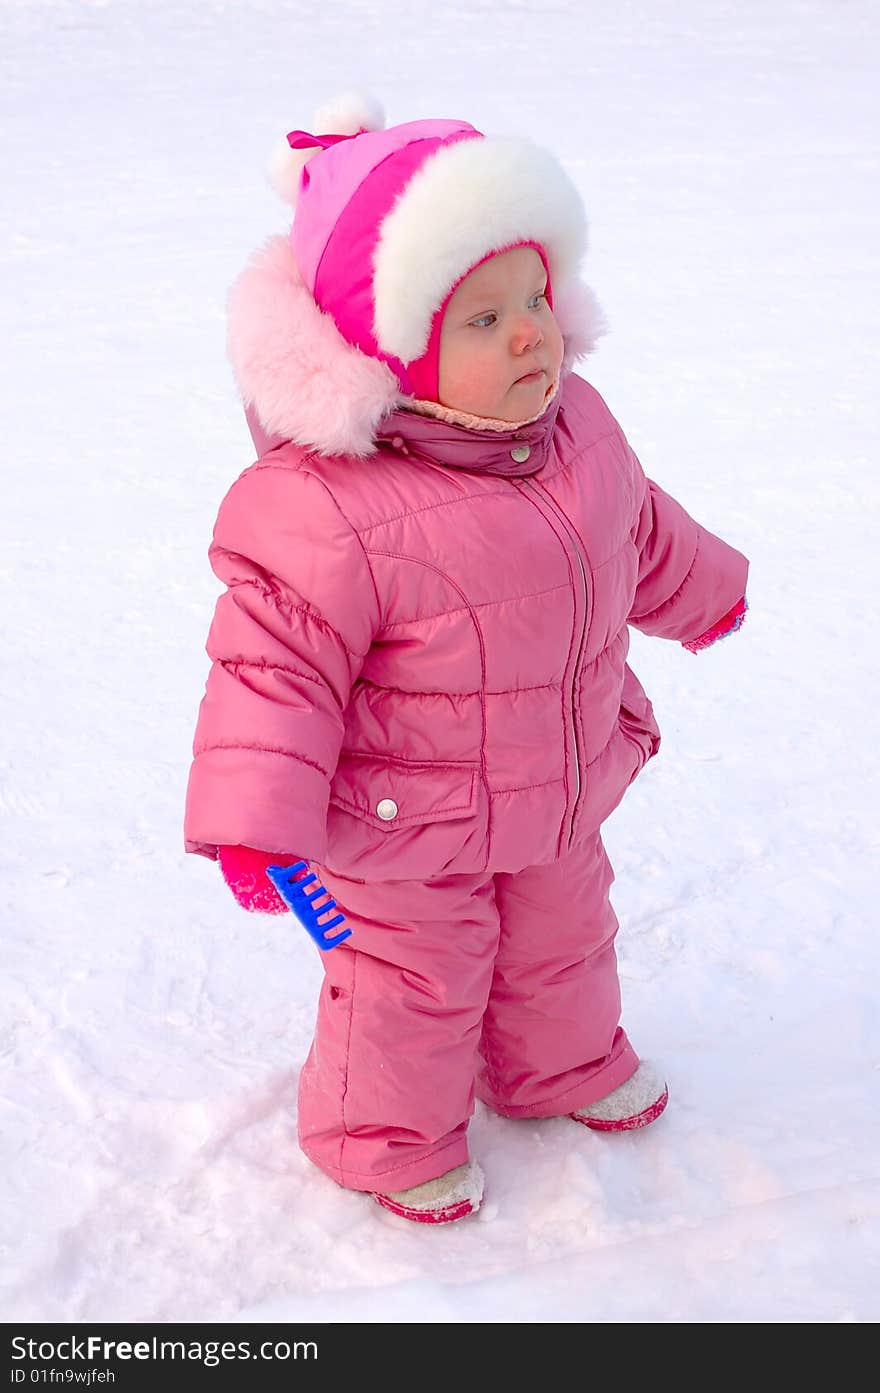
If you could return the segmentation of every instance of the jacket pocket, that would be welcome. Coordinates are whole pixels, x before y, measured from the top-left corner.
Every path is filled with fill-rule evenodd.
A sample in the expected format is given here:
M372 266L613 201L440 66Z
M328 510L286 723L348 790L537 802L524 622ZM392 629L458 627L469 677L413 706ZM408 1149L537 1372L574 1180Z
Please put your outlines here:
M407 824L453 819L468 815L474 808L479 768L472 766L405 763L377 757L342 754L331 785L330 801L364 819L379 830L389 832Z
M636 747L639 757L638 766L632 775L633 779L646 762L658 752L661 737L653 712L653 708L638 680L627 665L625 669L618 721L622 734Z
M482 785L478 764L413 763L380 756L343 752L331 783L328 816L328 866L342 874L379 878L422 878L443 873L455 863L455 870L481 869L486 816L480 796Z

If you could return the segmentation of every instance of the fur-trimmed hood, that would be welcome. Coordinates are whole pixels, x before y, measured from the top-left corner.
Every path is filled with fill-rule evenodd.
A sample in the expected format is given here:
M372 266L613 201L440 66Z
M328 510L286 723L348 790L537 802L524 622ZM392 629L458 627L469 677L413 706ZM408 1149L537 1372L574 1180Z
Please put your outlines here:
M233 285L229 295L227 347L232 368L255 435L261 432L264 445L290 440L326 455L370 456L377 451L377 436L387 415L410 404L391 368L345 341L331 317L319 309L301 277L287 236L274 235L257 251ZM577 359L589 353L607 326L594 294L583 282L573 279L554 288L554 313L563 337L564 353L561 374L564 378Z

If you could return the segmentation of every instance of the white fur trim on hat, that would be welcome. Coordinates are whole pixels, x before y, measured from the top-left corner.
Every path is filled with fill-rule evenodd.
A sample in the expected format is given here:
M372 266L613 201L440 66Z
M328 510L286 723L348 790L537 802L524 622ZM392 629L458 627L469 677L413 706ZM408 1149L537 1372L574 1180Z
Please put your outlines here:
M580 195L556 158L531 142L513 136L463 139L440 147L420 166L383 222L374 257L374 334L382 350L406 364L421 357L427 349L433 316L454 284L491 250L521 241L536 241L546 249L554 298L576 274L587 245L586 219Z

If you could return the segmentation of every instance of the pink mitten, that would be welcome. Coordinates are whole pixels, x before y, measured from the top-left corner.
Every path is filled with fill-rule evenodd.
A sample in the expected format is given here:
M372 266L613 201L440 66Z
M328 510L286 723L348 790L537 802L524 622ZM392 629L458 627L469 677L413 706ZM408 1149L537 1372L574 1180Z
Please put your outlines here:
M741 626L748 608L747 600L744 595L727 613L704 633L690 641L683 642L682 647L693 653L697 653L712 644L738 630Z
M289 909L266 874L266 867L270 865L288 866L303 858L293 855L271 853L239 845L218 847L218 857L222 874L238 903L248 911L271 914L289 913Z

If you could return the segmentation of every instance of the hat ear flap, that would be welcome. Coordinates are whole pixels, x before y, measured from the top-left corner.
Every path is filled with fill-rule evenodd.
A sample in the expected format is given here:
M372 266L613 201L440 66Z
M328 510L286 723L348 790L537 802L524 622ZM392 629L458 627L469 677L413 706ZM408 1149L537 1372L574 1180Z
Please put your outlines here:
M553 313L563 338L564 352L562 367L563 372L568 371L576 360L590 353L595 349L598 338L609 331L608 321L592 289L581 280L574 278L567 281L561 287L554 287Z
M351 454L364 458L376 452L375 434L384 416L396 407L400 397L399 382L387 364L368 356L342 338L331 316L320 310L302 280L287 237L278 234L267 241L235 281L228 296L227 349L244 406L251 409L251 430L256 423L266 437L292 441L325 454Z

